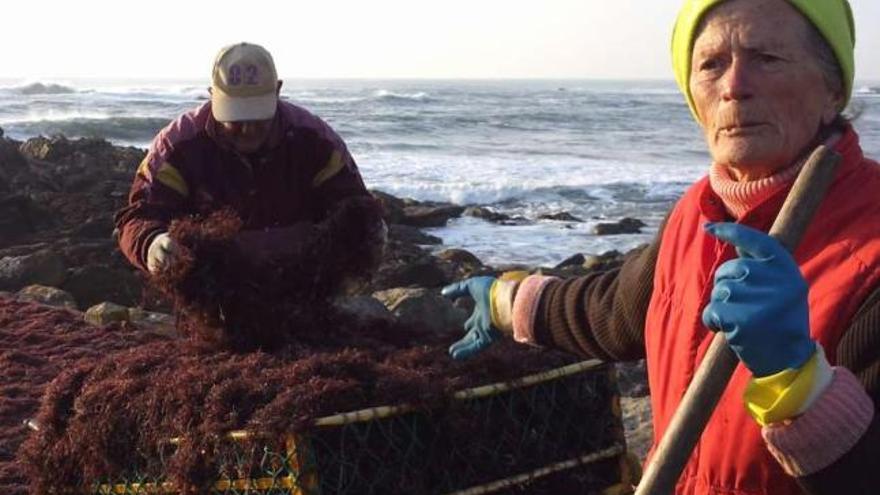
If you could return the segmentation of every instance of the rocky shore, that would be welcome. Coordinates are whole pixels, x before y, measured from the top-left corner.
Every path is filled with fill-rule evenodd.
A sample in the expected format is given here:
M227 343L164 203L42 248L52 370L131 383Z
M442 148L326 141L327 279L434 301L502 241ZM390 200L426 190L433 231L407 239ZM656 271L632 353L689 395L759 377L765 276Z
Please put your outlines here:
M81 312L85 321L98 325L121 321L131 321L159 332L175 333L169 304L147 288L143 276L130 266L115 245L113 215L125 203L135 170L146 152L137 148L115 146L104 140L35 137L24 142L3 138L0 130L0 297L28 300ZM444 247L440 239L422 232L422 228L445 226L449 219L465 215L504 225L527 223L529 219L507 217L484 206L414 201L375 191L371 192L382 203L389 228L389 242L381 266L371 282L354 288L338 303L351 312L395 318L431 325L439 332L461 327L470 310L464 301L452 303L440 297L437 289L455 280L478 274L496 274L512 267L486 267L476 256L462 249ZM642 458L650 442L650 412L643 364L620 366L619 381L623 398L624 420L629 433L630 449ZM618 266L624 254L613 252L600 255L576 254L554 267L513 267L565 276L581 275ZM595 235L636 233L644 224L636 219L625 218L613 223L597 225ZM580 221L567 212L559 212L546 219L565 221ZM7 343L0 342L0 355L11 352Z

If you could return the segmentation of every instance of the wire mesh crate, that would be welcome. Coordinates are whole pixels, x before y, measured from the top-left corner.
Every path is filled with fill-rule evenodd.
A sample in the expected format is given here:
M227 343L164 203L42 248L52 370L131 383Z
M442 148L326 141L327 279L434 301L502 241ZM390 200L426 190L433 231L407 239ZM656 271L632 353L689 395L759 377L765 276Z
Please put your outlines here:
M611 368L596 361L586 361L511 381L459 391L444 406L427 409L401 405L366 409L317 419L309 430L279 438L258 438L244 431L230 432L213 457L217 475L208 485L210 494L309 495L376 494L439 494L476 495L486 493L629 493L630 479L616 386ZM172 439L161 451L159 458L145 459L125 475L100 482L90 492L94 494L166 494L186 492L164 478L164 466L182 439Z

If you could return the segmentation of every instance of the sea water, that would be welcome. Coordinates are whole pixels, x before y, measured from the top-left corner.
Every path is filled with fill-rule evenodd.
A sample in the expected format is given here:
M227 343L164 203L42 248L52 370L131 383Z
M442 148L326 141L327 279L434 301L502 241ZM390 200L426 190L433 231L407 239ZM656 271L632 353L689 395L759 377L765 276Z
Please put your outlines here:
M369 187L405 197L487 207L527 221L516 225L496 225L469 216L454 220L445 228L431 229L447 246L468 249L489 264L553 265L574 253L600 253L611 249L626 250L650 240L665 213L688 186L705 174L710 160L702 137L673 81L494 80L286 80L281 95L321 116L344 137ZM0 125L8 137L21 140L38 135L99 136L118 144L146 147L154 134L174 117L208 99L207 81L126 81L64 80L42 81L0 80ZM855 123L867 156L880 158L880 83L858 83L852 110L860 115ZM629 215L649 224L640 235L597 236L591 232L596 223L614 221ZM564 222L539 219L540 215L567 212L583 221Z

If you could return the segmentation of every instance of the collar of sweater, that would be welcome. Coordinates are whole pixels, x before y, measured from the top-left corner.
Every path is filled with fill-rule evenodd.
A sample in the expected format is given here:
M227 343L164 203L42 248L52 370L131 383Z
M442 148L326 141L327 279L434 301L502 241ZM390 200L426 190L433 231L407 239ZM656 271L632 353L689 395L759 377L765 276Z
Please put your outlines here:
M731 174L728 166L713 162L709 172L710 186L722 201L728 213L738 220L754 207L792 183L805 163L806 157L768 177L752 181L737 181ZM831 147L839 140L840 135L836 133L824 142L826 146Z

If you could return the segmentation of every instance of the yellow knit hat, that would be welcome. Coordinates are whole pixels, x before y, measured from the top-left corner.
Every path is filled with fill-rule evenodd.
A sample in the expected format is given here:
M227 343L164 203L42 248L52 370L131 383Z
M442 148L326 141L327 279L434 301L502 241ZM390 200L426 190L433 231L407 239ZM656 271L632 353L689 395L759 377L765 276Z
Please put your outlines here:
M855 67L854 59L855 29L851 8L847 0L786 0L813 24L831 47L843 73L843 80L845 87L845 97L844 106L848 103L852 92ZM704 15L712 8L726 0L686 0L680 12L675 25L672 38L672 52L673 66L677 83L686 98L693 115L699 121L689 86L694 41L697 29Z

